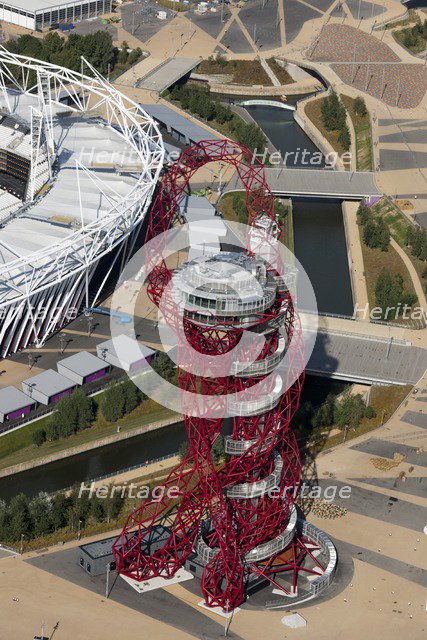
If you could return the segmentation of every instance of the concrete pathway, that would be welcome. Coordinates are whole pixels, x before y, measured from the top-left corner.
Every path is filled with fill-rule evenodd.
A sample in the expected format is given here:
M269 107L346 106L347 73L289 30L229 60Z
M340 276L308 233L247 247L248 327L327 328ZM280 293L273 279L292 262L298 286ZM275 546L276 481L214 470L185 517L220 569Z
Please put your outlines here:
M395 240L392 237L390 241L392 247L395 249L404 263L410 275L416 294L418 298L419 305L423 308L426 313L427 309L427 304L425 294L417 272L413 265L413 263L405 252Z
M369 309L369 304L364 268L363 257L360 239L359 228L357 221L357 215L358 203L354 202L343 202L343 211L346 229L347 239L347 244L350 254L351 267L353 274L352 280L354 287L355 306L357 304L357 318L363 321L369 322L369 313L366 318L364 313L359 312L363 309Z

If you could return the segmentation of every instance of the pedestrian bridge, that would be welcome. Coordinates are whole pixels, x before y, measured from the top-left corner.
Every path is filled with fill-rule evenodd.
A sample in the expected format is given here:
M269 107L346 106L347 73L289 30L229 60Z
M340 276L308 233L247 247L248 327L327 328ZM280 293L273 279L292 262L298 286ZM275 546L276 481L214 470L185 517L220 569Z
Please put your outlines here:
M311 169L307 168L301 169L280 166L276 168L266 168L265 173L268 186L273 193L278 196L302 196L316 198L335 198L353 200L358 200L382 195L376 186L374 174L369 172L336 171L328 169ZM227 185L224 191L234 191L244 189L237 174L235 174Z
M427 350L421 346L416 346L426 329L405 329L401 327L393 327L381 323L375 324L349 318L319 315L318 320L319 324L314 347L307 365L307 373L358 383L373 384L416 384L425 372L427 361ZM300 312L302 322L308 332L315 328L311 314Z
M297 108L293 105L284 103L280 101L269 100L257 99L251 99L235 103L243 107L250 106L269 106L283 109L293 111Z

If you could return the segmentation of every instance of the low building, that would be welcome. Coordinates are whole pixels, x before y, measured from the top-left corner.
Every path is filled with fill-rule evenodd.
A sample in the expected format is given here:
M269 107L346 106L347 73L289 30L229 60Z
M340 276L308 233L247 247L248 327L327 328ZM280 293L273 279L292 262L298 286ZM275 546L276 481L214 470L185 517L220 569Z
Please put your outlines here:
M6 2L0 2L0 19L5 21L32 30L41 30L53 26L58 26L61 24L69 24L90 18L94 18L99 15L111 12L112 8L112 0L31 0L9 0Z
M78 563L86 572L93 576L98 576L106 573L108 564L111 570L115 569L114 558L112 551L112 546L117 538L115 537L111 537L109 538L82 545L78 547Z
M77 384L73 381L51 369L49 369L23 381L22 382L22 391L33 400L45 405L53 405L64 396L72 393Z
M36 401L21 391L12 386L10 386L0 389L0 422L4 422L13 420L27 416L36 405Z
M110 366L107 362L86 351L81 351L70 356L58 362L57 367L59 373L80 385L95 381L103 377L109 372Z
M155 355L156 351L139 342L137 344L139 348L136 348L134 340L124 334L122 334L112 339L101 343L97 345L97 352L98 358L111 365L122 369L130 373L138 371L147 365Z

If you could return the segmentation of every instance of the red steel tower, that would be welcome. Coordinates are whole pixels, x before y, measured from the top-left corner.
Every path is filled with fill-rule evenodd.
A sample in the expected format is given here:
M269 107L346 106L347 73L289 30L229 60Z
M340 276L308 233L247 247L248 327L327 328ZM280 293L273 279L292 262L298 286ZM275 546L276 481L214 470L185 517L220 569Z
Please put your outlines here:
M152 238L159 237L154 252L147 251L149 296L161 308L166 320L178 336L178 361L186 364L178 370L179 387L185 394L182 407L189 444L187 456L171 473L163 484L178 489L174 496L155 501L149 499L130 515L113 548L119 573L139 581L159 576L170 579L191 558L201 569L201 588L206 604L230 610L243 602L248 589L262 581L269 581L286 592L295 591L298 572L302 571L321 576L325 569L312 553L318 543L304 531L297 533L297 518L293 500L299 485L301 469L298 447L290 423L298 406L303 378L303 349L299 322L281 265L279 248L280 232L274 213L274 198L267 186L262 165L251 164L249 150L228 140L200 142L184 152L162 181L151 215L149 230ZM177 219L178 203L189 180L201 166L216 160L234 165L245 190L249 221L245 251L226 252L185 263L173 271L157 256L165 250L164 236L158 234L171 228ZM225 438L225 462L218 467L213 463L212 450L227 421L230 433ZM275 581L281 572L293 572L289 591ZM303 568L306 556L312 559L311 568Z

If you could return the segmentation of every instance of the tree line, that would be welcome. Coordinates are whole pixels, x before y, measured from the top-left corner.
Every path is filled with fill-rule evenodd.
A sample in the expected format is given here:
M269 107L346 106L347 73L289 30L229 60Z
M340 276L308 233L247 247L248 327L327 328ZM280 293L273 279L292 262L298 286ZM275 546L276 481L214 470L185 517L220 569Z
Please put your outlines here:
M9 504L4 501L0 501L0 540L5 543L15 544L20 541L22 536L27 540L35 539L61 530L75 532L91 523L111 522L117 519L122 509L124 501L119 492L108 491L108 495L104 498L98 498L94 493L91 497L85 492L79 498L79 489L75 488L70 494L60 492L52 496L42 492L30 499L25 493L21 493L12 498Z
M311 438L316 439L320 437L322 432L333 427L343 430L349 428L354 430L358 428L364 418L371 420L376 417L375 409L370 405L366 405L364 400L361 394L351 394L349 388L337 398L333 393L328 394L325 400L320 406L316 407L309 401L302 403L298 409L296 414L293 420L293 424L296 430L298 440L302 441L305 443Z
M382 309L381 317L385 320L399 317L404 311L404 306L410 307L414 305L418 299L415 293L404 290L404 283L402 275L400 273L392 275L387 267L383 267L377 278L375 288L375 298L377 306Z
M388 251L390 243L390 231L388 225L382 217L375 218L371 209L362 203L359 206L357 213L357 218L358 222L363 228L363 241L365 245L372 249L381 249L381 251Z
M417 227L408 226L406 230L405 244L410 250L412 255L420 260L424 262L427 261L427 230Z
M240 117L233 113L229 106L222 105L219 100L213 100L210 95L209 91L205 88L194 84L184 84L180 86L176 84L170 94L171 99L178 102L183 109L187 110L213 125L225 125L230 134L234 136L239 143L246 146L252 151L256 150L261 154L264 150L266 141L265 136L261 129L254 123L245 123Z
M128 44L124 41L120 50L114 47L111 35L105 31L99 31L85 35L71 33L66 39L55 32L48 33L43 39L27 34L21 36L6 43L6 48L13 53L32 57L76 71L81 70L81 55L97 70L105 76L110 71L114 73L130 66L141 58L142 52L139 47L128 52Z
M345 151L349 150L351 143L350 131L346 123L346 111L345 107L335 92L331 92L333 93L322 100L321 111L323 123L326 129L330 131L338 131L338 141Z

